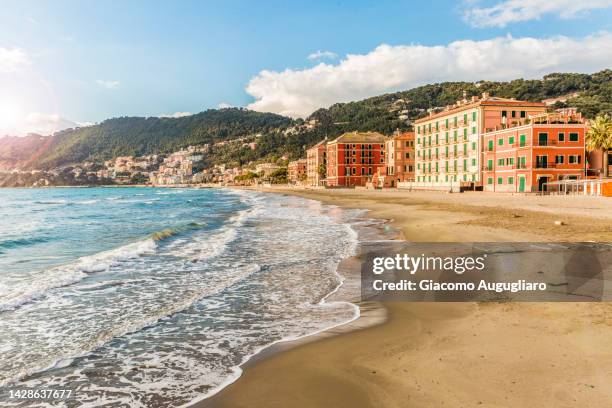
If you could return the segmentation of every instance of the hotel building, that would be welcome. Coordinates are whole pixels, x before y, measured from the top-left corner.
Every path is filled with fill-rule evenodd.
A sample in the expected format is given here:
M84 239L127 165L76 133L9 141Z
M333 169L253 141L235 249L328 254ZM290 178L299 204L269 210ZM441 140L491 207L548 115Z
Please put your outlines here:
M572 110L561 110L554 113L545 113L530 116L529 124L491 131L483 134L483 187L484 191L509 192L532 192L546 190L546 183L564 180L577 180L585 177L585 138L587 127L581 115Z
M530 116L546 112L546 107L544 103L521 101L490 96L484 92L481 98L474 96L469 100L464 96L462 100L438 113L432 113L428 116L415 121L416 135L416 159L415 182L410 184L411 188L450 190L459 191L461 187L473 187L482 186L482 135L488 131L525 124Z
M327 149L326 144L327 140L325 139L307 150L307 185L312 186L319 186L323 185L325 179L324 174L326 170L326 151Z
M327 143L327 165L326 184L330 187L346 187L363 186L372 181L373 176L377 172L379 168L385 168L384 148L386 139L382 134L375 132L352 132L343 134L334 140Z
M384 154L386 166L380 167L373 182L376 187L380 188L397 187L399 182L414 181L415 174L414 170L415 162L415 146L414 148L415 137L414 132L397 132L392 137L386 140Z
M307 159L300 159L299 160L288 162L287 173L288 182L292 184L303 184L306 180Z

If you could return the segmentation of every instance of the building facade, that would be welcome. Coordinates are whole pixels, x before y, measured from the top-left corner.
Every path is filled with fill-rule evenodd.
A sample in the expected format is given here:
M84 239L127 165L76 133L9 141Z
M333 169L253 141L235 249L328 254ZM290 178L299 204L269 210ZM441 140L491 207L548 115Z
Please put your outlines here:
M375 132L351 132L342 135L336 139L327 143L327 160L326 185L330 187L348 187L363 186L372 181L373 177L379 168L385 168L384 148L386 139L382 134Z
M307 150L307 185L312 186L320 186L324 184L326 168L326 152L327 148L325 139Z
M489 132L483 134L483 187L484 191L509 192L533 192L546 190L546 183L565 180L577 180L585 178L585 136L588 128L580 115L574 112L557 112L530 116L530 124Z
M374 183L375 187L382 188L397 187L400 182L414 181L415 173L415 137L414 132L397 132L393 136L387 139L385 143L385 150L384 154L386 166L379 168Z
M545 112L546 104L493 97L484 92L481 98L474 96L469 100L465 98L454 105L446 107L443 111L428 116L415 121L416 133L416 164L414 188L435 189L453 189L462 186L482 186L482 137L484 133L521 125L527 123L529 116Z
M287 169L287 179L290 184L303 184L306 182L307 160L305 159L300 159L298 160L289 162Z

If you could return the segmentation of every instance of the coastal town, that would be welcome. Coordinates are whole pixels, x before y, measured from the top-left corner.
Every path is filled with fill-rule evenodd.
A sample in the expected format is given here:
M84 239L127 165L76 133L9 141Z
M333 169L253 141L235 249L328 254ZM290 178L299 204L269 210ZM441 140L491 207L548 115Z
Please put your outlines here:
M348 188L430 190L451 192L480 191L511 193L551 193L612 196L612 181L607 178L610 162L605 164L602 149L587 149L589 122L574 108L553 109L548 101L532 102L491 96L486 92L479 96L465 97L452 105L430 110L427 115L412 122L414 131L397 131L390 135L373 132L348 132L332 139L326 139L304 149L304 157L292 161L286 154L274 162L250 162L241 166L229 166L225 164L206 165L203 160L212 147L208 144L188 147L168 154L157 154L140 157L122 156L106 161L101 165L86 163L69 168L71 175L76 178L94 179L100 184L171 186L196 185L263 185L282 184L305 188ZM215 145L238 144L253 149L257 147L257 136L220 142ZM33 186L48 186L49 182L39 170L31 170L32 174L42 174ZM309 129L318 126L315 120L301 125ZM289 128L286 133L300 130Z

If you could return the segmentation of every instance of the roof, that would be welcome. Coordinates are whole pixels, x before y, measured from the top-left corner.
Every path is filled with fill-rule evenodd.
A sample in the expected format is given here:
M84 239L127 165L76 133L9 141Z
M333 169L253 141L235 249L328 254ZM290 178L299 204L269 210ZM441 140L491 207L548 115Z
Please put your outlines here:
M325 138L325 139L319 142L306 150L309 150L315 148L317 148L321 146L324 146L327 142L327 138Z
M385 136L377 132L351 132L345 133L337 138L329 142L330 144L333 143L381 143L387 140Z
M473 102L469 102L461 105L454 105L449 109L415 120L414 123L421 123L463 111L469 109L481 106L500 106L535 107L540 107L545 108L546 104L542 102L538 102L524 101L512 99L497 97L486 96L486 97Z

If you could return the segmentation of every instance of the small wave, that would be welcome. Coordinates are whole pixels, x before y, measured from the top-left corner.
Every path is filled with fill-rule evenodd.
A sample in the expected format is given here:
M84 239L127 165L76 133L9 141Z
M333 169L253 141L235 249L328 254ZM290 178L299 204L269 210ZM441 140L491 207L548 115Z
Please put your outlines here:
M192 222L185 225L172 228L165 229L151 234L151 238L155 241L161 241L163 240L187 231L199 229L205 225L196 222Z
M94 200L90 200L78 201L74 203L76 204L85 205L89 205L94 204L98 202L98 200L92 199Z
M88 256L83 257L70 264L57 267L44 271L37 276L34 281L21 284L11 287L4 293L0 293L0 312L14 309L43 295L49 290L74 284L85 278L88 274L105 271L121 262L154 252L156 245L155 241L151 239L132 243L115 249Z
M40 243L47 242L49 239L45 237L30 237L28 238L20 238L0 240L0 249L11 249L19 247L34 245Z
M66 200L49 200L47 201L36 201L32 202L35 204L46 205L61 205L66 204L69 202Z

